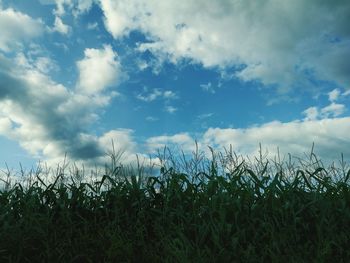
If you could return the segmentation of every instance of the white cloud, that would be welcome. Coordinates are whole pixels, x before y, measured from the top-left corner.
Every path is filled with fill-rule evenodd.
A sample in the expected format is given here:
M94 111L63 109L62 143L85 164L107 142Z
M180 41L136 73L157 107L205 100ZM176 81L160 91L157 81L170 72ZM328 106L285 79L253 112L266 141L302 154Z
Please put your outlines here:
M158 118L151 116L147 116L146 119L146 121L154 122L160 120Z
M66 13L65 5L66 5L70 8L74 7L73 6L73 1L71 0L55 0L56 5L56 9L54 9L53 14L56 16L61 17L65 15Z
M67 10L72 12L73 16L76 17L84 13L88 12L91 8L93 4L94 0L41 0L39 1L43 4L50 4L54 3L56 4L56 8L53 12L55 16L60 17L66 16Z
M101 147L105 150L107 154L113 152L113 144L114 146L114 150L118 153L122 153L122 159L121 161L129 163L136 160L137 146L133 138L133 131L129 129L120 129L116 130L112 130L108 132L101 136L98 140ZM105 163L105 157L102 157L102 164Z
M239 155L252 157L257 155L260 149L259 143L261 143L263 151L267 150L269 154L268 158L275 158L279 152L282 157L289 153L298 157L304 158L304 153L309 153L313 144L315 145L315 152L317 156L326 161L336 161L342 152L347 159L350 155L348 144L350 137L349 131L350 127L350 117L345 118L334 118L330 119L295 121L284 123L276 121L253 127L243 129L235 128L210 128L197 138L197 143L200 151L202 151L210 157L210 153L207 146L211 146L216 150L221 152L231 146L234 151ZM159 136L149 138L146 142L147 150L154 155L158 150L162 150L165 146L177 150L178 148L189 154L195 150L195 141L191 135L187 133L178 133L180 134Z
M12 123L10 119L7 117L1 117L0 115L0 134L9 135L11 131L12 127Z
M304 120L307 121L309 121L316 120L319 116L318 108L316 107L310 107L304 111L303 112L304 115L306 116Z
M146 95L139 94L135 97L138 99L146 102L151 102L157 99L157 98L162 96L164 94L158 89L152 89L154 90L150 93Z
M194 150L195 148L195 140L187 133L180 133L170 136L166 135L151 137L146 140L146 147L148 152L151 153L157 153L157 150L161 150L166 146L170 148L177 147L186 152L190 152Z
M159 98L170 99L176 99L177 97L177 96L173 91L167 90L163 91L159 89L154 89L150 92L148 92L148 88L146 87L145 86L144 91L142 94L137 94L136 97L138 99L147 102L151 102Z
M210 82L206 84L202 84L199 86L203 89L202 90L210 93L215 94L215 90L214 87L213 87L211 82Z
M42 20L36 20L32 18L26 14L16 11L10 8L4 10L0 8L0 50L7 52L15 49L22 46L24 42L39 36L44 32L44 26Z
M163 96L164 98L168 99L172 99L177 98L176 94L172 91L168 90L166 91L164 91Z
M46 74L52 71L57 71L59 68L56 63L56 62L51 59L51 58L43 56L40 53L36 54L34 52L33 56L32 56L28 54L27 56L22 53L18 53L14 59L17 64L26 69L31 70L36 70L44 74Z
M208 114L204 114L198 115L198 119L202 120L205 119L212 117L214 114L215 113L206 113Z
M210 145L222 148L231 145L235 151L245 155L254 155L258 152L259 143L262 143L263 147L268 149L272 156L277 153L277 147L279 147L281 153L285 154L289 153L299 155L309 152L313 142L317 153L323 158L330 159L339 158L341 152L346 156L350 156L350 152L347 143L350 139L350 135L348 131L350 127L350 117L345 118L325 119L314 121L298 121L286 123L274 122L268 123L260 126L244 129L229 129L211 128L207 130L203 136L203 144Z
M76 8L75 15L78 15L86 12L90 10L92 6L94 1L92 0L78 0L76 4Z
M58 67L55 62L51 59L47 57L38 57L35 61L35 68L41 72L45 74L49 73L49 72L54 70L58 70Z
M176 107L170 106L165 106L165 111L171 114L174 114L178 109Z
M65 35L69 34L70 30L71 32L71 27L63 23L62 19L60 17L56 16L55 18L53 30Z
M138 18L135 16L139 10L134 9L139 4L135 3L129 3L126 1L100 0L101 7L105 15L105 25L108 31L116 38L125 35L131 29L137 25L133 25L133 18Z
M87 29L90 30L94 30L98 28L98 23L96 22L92 23L88 23L87 25Z
M142 60L137 60L137 66L140 71L142 71L148 68L149 66L146 61Z
M340 90L339 89L336 89L332 90L332 91L328 93L329 101L334 102L339 98L340 94Z
M0 134L17 141L30 154L39 158L43 158L51 164L62 160L66 153L69 159L73 161L91 163L97 161L101 163L105 155L105 147L109 138L115 138L117 146L125 147L129 156L134 148L130 130L112 131L106 133L100 137L87 133L87 127L98 120L98 111L109 103L113 93L103 94L101 88L96 89L92 97L90 93L92 89L79 89L73 90L53 81L36 67L36 60L31 61L23 54L13 61L1 55L0 57Z
M92 95L96 93L104 91L106 88L116 84L120 81L122 75L121 68L117 53L113 51L111 45L106 45L101 49L85 49L84 53L85 57L81 60L77 62L77 64L79 71L79 79L77 88L81 92Z
M348 59L350 55L349 43L350 39L350 31L347 26L350 13L350 3L345 0L334 2L305 1L301 0L283 2L276 0L257 2L252 0L242 1L232 1L226 0L218 1L204 0L199 3L195 0L191 0L176 2L168 0L161 1L153 0L122 0L118 1L106 0L101 0L100 4L104 13L106 29L116 38L122 37L134 30L139 30L147 36L147 43L140 43L139 51L149 50L161 60L167 59L174 63L187 58L206 67L224 67L239 66L235 76L246 81L257 80L266 85L278 85L280 92L285 92L296 86L307 88L311 85L307 80L311 76L304 72L312 72L317 79L334 81L345 87L350 87L349 67L350 63Z
M328 93L329 102L330 100L330 104L320 109L316 107L310 107L304 111L302 112L305 116L304 121L310 121L320 119L324 119L334 117L332 118L337 117L345 113L346 109L345 105L343 104L336 103L334 102L338 99L340 95L345 96L337 89L335 89Z
M332 102L331 104L321 109L321 114L325 117L336 117L344 113L346 109L344 105L343 104L339 104Z

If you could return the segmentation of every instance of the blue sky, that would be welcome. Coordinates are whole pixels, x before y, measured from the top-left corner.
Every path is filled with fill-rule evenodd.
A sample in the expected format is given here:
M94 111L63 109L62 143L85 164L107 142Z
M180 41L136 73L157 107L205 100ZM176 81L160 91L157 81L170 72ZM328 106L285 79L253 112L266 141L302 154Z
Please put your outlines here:
M72 161L79 163L104 163L113 139L117 148L124 151L124 161L134 161L136 154L147 157L166 145L177 146L189 153L194 149L195 139L205 152L208 145L220 150L231 145L236 152L243 155L256 155L260 142L272 157L279 150L282 154L290 153L300 156L309 151L314 142L316 154L325 159L339 159L342 152L349 159L350 125L349 109L350 101L350 1L299 1L268 0L264 1L237 0L203 1L109 0L0 0L0 168L6 163L11 167L18 167L18 162L29 168L40 160L53 165L62 161L65 155Z

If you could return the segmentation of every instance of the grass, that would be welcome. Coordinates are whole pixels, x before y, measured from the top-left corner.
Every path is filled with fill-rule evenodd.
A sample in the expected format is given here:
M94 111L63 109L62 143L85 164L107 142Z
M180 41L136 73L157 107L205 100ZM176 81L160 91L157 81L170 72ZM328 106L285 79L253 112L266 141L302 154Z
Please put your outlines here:
M0 195L0 262L350 262L350 193L349 184L350 170L345 162L325 168L312 152L306 159L268 160L263 154L252 160L238 156L230 149L220 153L213 152L209 159L197 149L191 157L181 154L177 157L166 149L158 155L160 167L148 172L144 165L121 167L113 154L111 164L102 171L87 176L82 170L74 169L67 173L66 167L59 167L54 171L40 167L36 170L22 175L22 181L12 183L10 172L4 172L2 179L3 185Z

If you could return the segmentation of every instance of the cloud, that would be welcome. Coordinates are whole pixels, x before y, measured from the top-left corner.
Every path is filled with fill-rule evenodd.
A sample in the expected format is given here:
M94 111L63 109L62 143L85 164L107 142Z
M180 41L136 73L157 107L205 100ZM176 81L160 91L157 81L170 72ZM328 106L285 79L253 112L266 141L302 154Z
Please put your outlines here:
M170 99L175 99L177 98L176 94L172 91L169 90L163 91L159 89L154 89L150 92L148 92L148 88L146 87L145 86L143 94L137 94L136 97L138 99L147 102L151 102L159 98Z
M76 8L75 15L78 15L86 12L90 10L93 4L94 0L78 0L77 2L76 0L76 5L75 10Z
M213 113L208 113L206 114L202 114L197 116L197 118L201 120L209 118L213 116L215 114Z
M94 23L88 23L87 25L87 29L90 30L94 30L98 28L98 23L96 22Z
M147 151L150 153L157 153L157 150L161 150L166 146L170 148L178 147L185 152L190 152L194 150L195 148L195 142L193 138L187 133L181 133L170 136L166 135L151 137L147 139L145 143Z
M11 51L17 48L22 46L24 42L28 41L37 37L43 34L44 30L44 23L40 20L36 20L32 18L26 14L16 11L10 8L2 10L0 5L0 33L1 31L0 40L0 50L7 52Z
M314 106L309 108L302 112L303 115L305 115L304 121L308 121L320 119L324 119L332 117L337 117L345 113L346 109L347 110L345 105L344 104L340 104L335 102L336 101L341 97L345 97L347 94L347 92L341 93L342 92L338 89L334 89L328 93L328 99L330 102L330 104L320 109L319 108Z
M165 106L165 111L171 114L174 114L178 109L176 107L172 106Z
M66 153L70 160L91 163L104 160L106 146L109 139L113 139L129 153L133 150L131 130L122 130L109 131L99 137L87 131L88 127L98 119L98 111L109 103L114 93L105 93L105 83L93 89L88 85L79 86L75 89L70 89L52 80L34 65L23 55L14 60L10 60L0 54L0 134L19 142L19 144L33 156L44 159L52 164L62 160ZM111 60L106 58L100 61L98 56L97 63L101 69L109 69ZM108 48L103 48L101 58L105 58L105 52L109 53ZM92 53L100 55L99 50L93 50ZM119 64L113 62L111 66Z
M256 154L259 148L259 143L262 143L263 147L268 149L272 156L277 154L277 147L279 147L281 153L285 154L289 153L299 155L309 152L313 143L315 143L316 154L325 159L333 160L340 157L341 152L346 156L350 156L350 151L346 144L350 139L348 131L350 127L350 117L340 118L305 121L298 121L286 123L277 122L277 121L258 126L245 129L230 129L210 128L203 134L203 144L210 145L220 148L232 145L233 149L239 153L252 156Z
M133 130L127 129L119 129L115 130L112 130L106 133L98 139L100 146L105 150L107 154L113 152L113 145L116 152L122 153L122 159L121 161L129 163L136 160L137 146L133 138ZM105 161L105 158L102 157L102 161Z
M332 91L328 93L329 101L333 102L337 100L341 94L339 89L336 89L332 90Z
M216 150L221 152L231 146L236 153L240 155L252 157L257 155L260 149L259 143L261 143L263 151L268 150L268 158L275 158L279 152L282 157L289 153L295 156L304 158L303 153L309 153L313 144L315 145L315 152L318 157L325 161L334 161L340 158L342 152L346 158L350 156L350 151L347 143L350 139L349 128L350 130L350 117L315 119L320 115L313 116L312 110L308 110L309 116L302 121L298 120L284 123L275 121L243 129L239 128L208 128L203 134L197 134L197 143L200 151L203 151L210 158L210 153L207 146L211 146ZM152 137L146 140L146 149L153 154L167 146L171 149L179 149L183 150L185 154L191 154L195 148L195 139L188 133L179 133L172 135L167 135Z
M63 23L62 19L60 17L56 16L55 19L53 30L54 31L58 32L64 35L70 34L68 33L72 30L71 27Z
M126 1L121 1L103 0L99 2L104 13L105 17L104 21L106 29L116 38L120 37L128 33L132 29L136 27L137 25L133 23L133 16L136 20L137 14L140 10L134 8L138 7L138 2L129 3Z
M111 45L106 45L101 49L85 49L84 53L85 57L81 60L77 62L77 66L79 70L79 78L77 87L80 92L87 94L92 95L96 93L104 91L106 88L116 84L120 81L122 77L121 66L118 57L117 53L113 51Z
M168 91L164 91L163 96L164 98L169 99L173 99L177 98L177 96L173 91L167 90Z
M306 121L310 121L315 120L317 119L319 115L318 108L316 107L310 107L304 111L303 112L304 115L306 116L304 120Z
M324 117L336 117L344 113L346 109L344 105L343 104L339 104L332 102L331 104L321 109L321 113L323 116Z
M147 116L146 119L146 121L153 122L160 120L159 119L155 117L151 116Z
M213 87L211 82L210 82L206 84L202 84L199 86L203 89L202 90L210 93L215 94L215 90L214 87Z
M53 60L47 57L38 57L35 61L35 65L34 65L37 70L45 74L46 74L52 71L58 70L58 66L56 64Z
M94 2L94 0L38 0L43 4L56 4L56 8L54 9L53 13L56 17L60 18L66 15L67 13L67 9L72 13L74 17L78 17L78 16L87 12L90 10Z
M346 88L350 87L349 61L350 51L349 47L350 37L350 31L348 25L348 18L350 14L350 3L345 0L333 1L304 1L300 0L284 2L273 0L258 2L252 0L244 1L232 1L228 0L218 1L204 0L199 3L195 0L176 2L168 0L163 1L149 0L134 1L126 0L115 1L109 0L101 0L100 5L104 15L104 25L114 38L119 39L136 30L142 32L146 37L147 41L139 44L139 52L150 51L161 60L167 59L175 64L184 59L189 59L206 67L231 68L236 68L236 77L246 81L259 81L265 85L277 86L281 94L297 86L304 89L316 87L309 82L314 78L321 80L333 81Z
M163 93L158 89L152 89L154 90L150 93L146 95L139 94L135 97L138 99L146 102L150 102L155 100L159 97L163 95Z

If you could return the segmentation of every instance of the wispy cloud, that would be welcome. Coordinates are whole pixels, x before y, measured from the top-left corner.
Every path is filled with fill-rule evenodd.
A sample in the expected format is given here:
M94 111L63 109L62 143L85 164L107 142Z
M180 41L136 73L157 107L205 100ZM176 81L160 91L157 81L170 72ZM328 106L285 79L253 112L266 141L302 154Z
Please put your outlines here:
M332 102L331 104L321 109L321 111L322 117L326 118L331 117L336 117L343 114L344 113L346 109L345 105L341 104L339 104Z
M90 30L94 30L98 28L98 23L96 22L92 23L88 23L87 25L87 29Z
M216 93L215 89L213 88L215 87L213 87L211 82L210 82L206 84L201 84L200 87L201 87L203 91L208 92L214 94Z
M168 90L163 93L163 97L166 99L173 99L177 98L177 95L172 91Z
M205 119L212 117L214 114L215 113L208 113L204 114L198 115L198 119L202 120Z
M337 100L341 94L340 90L339 89L336 89L332 90L332 91L328 93L329 101L333 102Z
M341 97L345 97L346 92L342 93L339 89L335 89L328 93L328 99L330 103L330 104L326 106L319 109L319 108L314 106L307 109L302 113L306 116L304 120L311 120L322 119L326 118L337 117L345 113L347 109L345 105L344 104L336 103L337 100Z
M173 91L169 90L167 90L163 91L159 89L154 89L149 92L147 87L145 87L144 90L144 92L136 95L136 98L143 101L147 102L151 102L154 101L159 98L166 99L168 100L177 98L177 96Z
M147 116L146 119L146 121L153 122L160 120L159 119L155 117L151 116Z
M165 106L165 111L171 114L174 114L178 109L176 107L172 106Z

